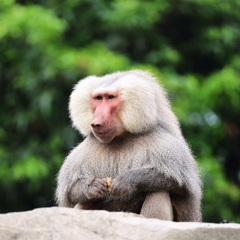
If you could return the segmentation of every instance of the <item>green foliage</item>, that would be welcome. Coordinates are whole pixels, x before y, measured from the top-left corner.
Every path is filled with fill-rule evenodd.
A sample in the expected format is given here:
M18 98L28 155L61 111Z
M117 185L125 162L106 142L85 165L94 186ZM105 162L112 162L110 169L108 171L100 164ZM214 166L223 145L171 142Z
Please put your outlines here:
M240 110L240 86L239 77L240 67L239 49L240 35L240 2L236 0L227 1L207 0L179 0L167 1L159 0L147 1L133 0L128 2L117 0L110 1L104 0L64 0L59 3L54 0L43 1L21 0L2 0L0 6L0 94L1 98L0 119L0 208L1 212L30 209L36 207L54 205L53 199L56 175L65 155L81 140L76 131L71 130L67 108L68 98L72 87L79 79L89 75L100 75L115 71L136 68L148 69L154 73L169 92L174 110L180 119L183 131L200 165L204 184L204 197L203 206L204 220L218 222L224 219L240 222L239 188L240 156L238 148L240 144Z
M78 61L79 65L79 68L93 75L100 75L105 72L119 71L120 70L125 69L129 66L130 62L127 58L118 54L116 54L108 50L105 45L99 42L94 42L94 43L84 49L80 52ZM108 61L111 60L111 62Z
M162 0L155 0L150 2L145 0L143 1L134 0L130 1L126 4L126 1L116 0L117 1L112 1L108 8L101 12L101 15L107 23L109 27L122 29L128 29L132 30L136 28L141 29L145 29L150 27L160 18L160 13L164 11L167 7L167 2Z

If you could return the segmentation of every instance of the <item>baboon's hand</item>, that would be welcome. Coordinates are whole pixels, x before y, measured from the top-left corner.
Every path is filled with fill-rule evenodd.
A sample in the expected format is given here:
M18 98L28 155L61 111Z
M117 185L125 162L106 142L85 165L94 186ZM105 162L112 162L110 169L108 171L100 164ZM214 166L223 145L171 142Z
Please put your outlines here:
M104 180L100 178L94 178L94 179L90 184L88 187L86 194L86 197L90 200L97 199L105 197L108 192L108 186L105 180Z
M111 186L109 188L109 193L113 196L119 198L121 198L129 195L130 196L137 191L136 187L128 181L127 180L126 176L119 176L114 179L113 180Z

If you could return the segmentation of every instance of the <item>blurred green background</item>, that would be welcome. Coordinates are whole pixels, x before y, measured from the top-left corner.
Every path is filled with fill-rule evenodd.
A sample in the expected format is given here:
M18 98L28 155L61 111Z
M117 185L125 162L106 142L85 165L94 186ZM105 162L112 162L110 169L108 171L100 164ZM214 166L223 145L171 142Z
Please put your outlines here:
M56 175L64 158L70 150L82 140L80 135L71 128L67 107L69 95L74 84L80 79L88 75L101 75L115 71L136 68L147 69L154 73L169 93L173 108L180 120L184 134L192 148L201 169L204 186L203 215L205 221L218 222L224 219L240 222L240 67L240 1L236 0L128 0L61 0L0 0L0 167L0 212L19 211L54 205L54 194Z

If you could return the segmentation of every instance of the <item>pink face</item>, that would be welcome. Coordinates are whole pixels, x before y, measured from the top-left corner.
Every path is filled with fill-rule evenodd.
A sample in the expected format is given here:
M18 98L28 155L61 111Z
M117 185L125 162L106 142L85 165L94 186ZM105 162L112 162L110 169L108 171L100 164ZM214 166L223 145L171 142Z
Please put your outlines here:
M93 113L93 118L91 123L92 131L95 137L104 143L108 143L112 141L115 137L120 135L124 132L124 128L122 123L120 119L120 113L122 106L121 98L118 92L114 91L108 91L102 91L95 93L91 96L91 105Z

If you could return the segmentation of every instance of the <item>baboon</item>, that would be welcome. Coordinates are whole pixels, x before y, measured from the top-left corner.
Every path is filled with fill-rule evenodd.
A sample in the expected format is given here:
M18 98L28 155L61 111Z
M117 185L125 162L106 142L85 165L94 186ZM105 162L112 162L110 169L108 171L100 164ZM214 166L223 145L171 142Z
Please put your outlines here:
M117 72L100 77L90 76L77 83L70 97L69 108L70 116L74 127L78 129L85 138L79 145L74 148L66 158L59 172L57 180L56 199L58 205L65 207L76 207L82 209L95 209L113 211L121 211L137 213L149 218L155 218L174 221L201 221L201 208L202 188L197 166L190 149L183 136L177 119L172 110L165 91L148 71L132 70L123 72ZM106 178L113 181L107 183Z

